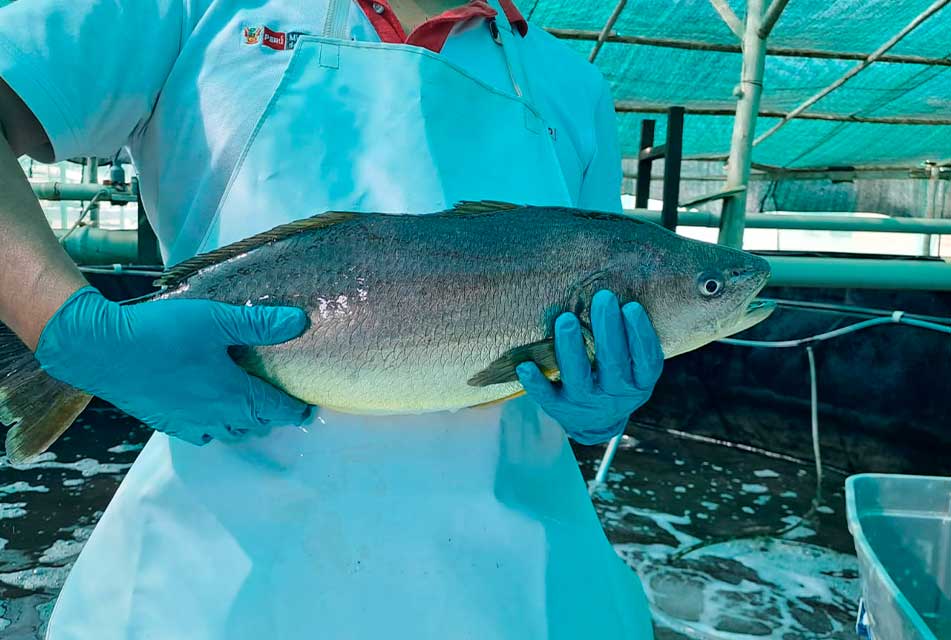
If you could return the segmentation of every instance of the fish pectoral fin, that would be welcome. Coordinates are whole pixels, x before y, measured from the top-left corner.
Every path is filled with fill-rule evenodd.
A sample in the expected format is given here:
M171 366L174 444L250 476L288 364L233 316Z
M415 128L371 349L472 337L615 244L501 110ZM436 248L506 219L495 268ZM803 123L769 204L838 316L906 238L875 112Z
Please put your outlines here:
M468 408L483 408L490 407L501 404L509 400L523 396L527 392L523 389L514 393L495 400L490 401L473 405Z
M494 361L487 367L473 376L467 381L470 386L481 387L498 384L517 381L516 367L521 363L531 361L535 363L545 375L551 379L558 379L559 371L553 338L548 338L544 340L512 348Z

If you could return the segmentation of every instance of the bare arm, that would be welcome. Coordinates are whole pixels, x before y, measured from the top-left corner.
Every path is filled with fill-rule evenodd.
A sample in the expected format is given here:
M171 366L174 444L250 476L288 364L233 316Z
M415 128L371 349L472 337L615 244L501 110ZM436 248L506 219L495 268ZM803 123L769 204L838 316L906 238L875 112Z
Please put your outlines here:
M48 319L74 291L88 283L58 242L17 160L19 156L28 153L40 158L51 157L51 150L44 131L31 112L5 83L0 79L0 196L0 321L12 329L33 350Z

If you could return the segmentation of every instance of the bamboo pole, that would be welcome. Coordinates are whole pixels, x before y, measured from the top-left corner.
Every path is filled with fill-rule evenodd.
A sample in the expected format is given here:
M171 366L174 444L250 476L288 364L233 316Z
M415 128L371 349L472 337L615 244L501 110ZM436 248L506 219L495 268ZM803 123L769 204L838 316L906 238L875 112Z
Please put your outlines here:
M776 23L790 0L773 0L764 17L758 32L759 37L764 40L767 39Z
M610 34L624 7L625 7L627 0L619 0L614 10L598 36L596 43L589 57L589 62L594 62L598 55L604 43Z
M765 0L748 0L745 32L742 74L738 92L725 189L733 189L747 185L751 167L753 139L762 91L766 52L765 41L759 37L759 29L762 23ZM742 248L747 191L744 190L724 200L718 242L731 247Z
M742 22L737 16L726 0L709 0L721 18L735 35L741 40L743 40L744 34L744 27Z

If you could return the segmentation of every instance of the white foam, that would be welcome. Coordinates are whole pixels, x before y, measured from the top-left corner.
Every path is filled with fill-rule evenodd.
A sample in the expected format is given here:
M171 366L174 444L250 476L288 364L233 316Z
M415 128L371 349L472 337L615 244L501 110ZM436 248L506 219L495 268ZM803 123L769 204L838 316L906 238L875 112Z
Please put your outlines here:
M816 546L782 541L738 540L704 548L690 555L689 569L658 562L655 555L643 553L636 545L619 545L619 553L640 573L657 624L693 638L716 640L784 640L790 638L847 638L852 627L828 615L814 604L817 600L844 610L853 606L859 595L858 580L848 577L857 574L856 558ZM804 627L804 620L814 619L815 628Z
M54 564L59 563L65 560L74 558L78 555L84 544L84 541L72 540L57 540L49 548L45 550L39 561L47 564Z
M759 478L777 478L781 475L770 469L763 469L754 471L754 475Z
M9 495L15 493L35 492L42 493L46 493L50 491L47 487L40 485L31 485L28 483L23 481L19 481L8 485L0 486L0 495Z
M740 486L743 493L752 493L756 494L768 492L768 488L764 485L760 484L745 484L745 483Z
M124 443L112 447L106 450L112 453L119 454L137 451L141 450L144 446L143 444L136 444Z
M64 469L78 471L84 477L89 477L101 474L118 474L128 469L132 464L102 463L90 458L86 458L70 463L56 462L56 455L51 452L47 452L37 457L34 461L23 465L12 465L5 455L0 457L0 468L7 466L20 470L45 469Z
M61 588L69 571L69 567L38 567L9 573L0 573L0 581L11 586L32 591L45 591L53 593L58 592Z
M27 515L27 511L23 508L28 504L24 502L18 502L16 503L0 503L0 520L5 519L9 519L21 517Z

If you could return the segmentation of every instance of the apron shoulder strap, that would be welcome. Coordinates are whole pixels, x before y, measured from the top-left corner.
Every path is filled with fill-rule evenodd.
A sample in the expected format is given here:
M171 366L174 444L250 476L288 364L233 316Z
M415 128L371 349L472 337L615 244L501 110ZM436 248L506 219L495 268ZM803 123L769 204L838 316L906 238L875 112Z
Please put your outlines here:
M341 40L346 38L347 22L349 15L349 11L352 0L329 0L327 13L322 36L326 37Z
M322 36L330 38L343 40L346 36L347 21L352 0L329 0L328 9ZM512 21L514 5L500 3L496 0L490 0L489 4L501 15L505 16L513 31L518 28Z
M497 0L488 0L489 5L501 16L505 16L510 25L504 34L499 34L498 42L501 46L516 96L530 98L522 93L528 91L528 86L524 79L524 71L521 67L520 60L513 60L511 39L514 39L517 27L510 22L511 17L504 4ZM353 0L329 0L326 18L322 36L336 40L347 40L347 27L350 9ZM328 62L328 66L336 67L336 56L329 55L328 60L333 58L334 62Z

